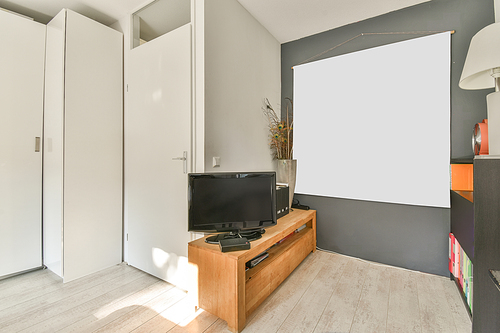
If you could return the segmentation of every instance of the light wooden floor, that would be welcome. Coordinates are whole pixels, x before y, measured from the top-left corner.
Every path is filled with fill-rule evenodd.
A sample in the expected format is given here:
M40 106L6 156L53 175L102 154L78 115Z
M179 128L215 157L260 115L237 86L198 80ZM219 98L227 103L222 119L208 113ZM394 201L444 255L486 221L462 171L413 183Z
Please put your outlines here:
M317 251L308 257L270 297L254 312L243 332L314 332L318 333L351 332L423 332L471 332L471 322L455 285L447 278L429 275L366 262L336 254ZM229 332L225 322L202 310L195 312L191 301L184 292L167 283L126 265L121 264L84 278L64 284L54 274L47 270L33 272L0 281L0 332L204 332L208 333Z

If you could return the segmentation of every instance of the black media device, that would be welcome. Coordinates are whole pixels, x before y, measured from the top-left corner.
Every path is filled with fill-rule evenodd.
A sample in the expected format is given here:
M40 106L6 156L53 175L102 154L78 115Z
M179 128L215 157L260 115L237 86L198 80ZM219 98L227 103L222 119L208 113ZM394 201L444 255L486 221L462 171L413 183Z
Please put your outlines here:
M189 173L188 178L188 231L211 233L220 233L205 239L208 243L233 245L242 245L241 237L251 241L261 238L261 234L265 232L264 228L277 224L276 199L276 172L238 172L236 173ZM231 242L221 243L221 240L238 239Z
M236 238L224 239L219 242L219 247L220 245L221 252L226 252L244 250L250 249L250 245L249 241L245 238L238 238L240 237Z
M288 186L278 185L276 191L276 196L277 214L277 218L280 218L288 214L290 210L289 203L289 188Z

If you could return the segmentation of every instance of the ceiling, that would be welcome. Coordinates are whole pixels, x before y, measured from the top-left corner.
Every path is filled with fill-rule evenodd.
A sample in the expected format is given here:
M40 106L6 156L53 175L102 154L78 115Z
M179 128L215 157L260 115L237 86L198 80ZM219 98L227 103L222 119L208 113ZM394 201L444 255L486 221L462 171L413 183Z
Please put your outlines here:
M425 2L430 0L306 0L238 0L276 39L282 43L298 39L321 32L374 17L393 11Z
M415 5L430 0L293 0L238 0L279 42L283 43L363 20L403 8ZM129 14L136 11L150 2L150 0L0 0L0 7L34 18L37 22L46 23L63 8L68 8L93 19L106 25L110 25ZM158 20L158 25L164 20Z
M149 3L152 0L0 0L0 7L31 17L37 21L46 24L63 8L67 8L86 16L106 25L110 25L132 12L136 11L145 4Z

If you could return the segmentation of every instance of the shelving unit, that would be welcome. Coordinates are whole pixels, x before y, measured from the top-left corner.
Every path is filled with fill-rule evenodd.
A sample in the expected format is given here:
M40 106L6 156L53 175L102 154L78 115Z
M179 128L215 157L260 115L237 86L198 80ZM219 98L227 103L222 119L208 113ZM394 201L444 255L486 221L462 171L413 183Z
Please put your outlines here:
M473 291L472 266L474 259L474 231L473 174L473 160L454 160L450 166L451 174L451 191L450 195L451 203L451 223L450 246L450 278L455 281L470 316L472 316L472 299Z
M474 212L473 195L472 191L451 191L451 232L462 251L470 260L474 265ZM459 278L463 277L453 275L453 267L450 270L452 280L456 282L457 287L461 294L462 298L470 316L472 317L471 299L473 292L473 285L472 280L463 281L460 283ZM450 251L453 252L455 245L450 243ZM468 286L465 288L461 285L466 282Z
M473 307L473 332L500 332L500 293L490 275L490 270L500 270L500 162L500 156L484 155L486 156L476 156L474 160L474 269L473 276L474 284Z
M244 328L247 318L286 278L307 256L310 252L314 252L316 248L316 210L294 210L287 215L279 219L276 226L268 228L261 239L251 242L251 249L224 253L220 251L219 246L205 243L204 238L189 243L188 252L189 263L197 269L197 282L190 291L197 294L199 307L217 316L226 321L230 330L237 333ZM251 269L246 270L246 262L265 251L269 252L269 257ZM302 225L306 227L295 233ZM282 243L277 243L287 237Z
M472 324L473 322L473 332L500 332L500 292L492 273L500 269L500 168L500 156L483 155L474 157L473 180L473 192L452 191L451 231L473 263Z

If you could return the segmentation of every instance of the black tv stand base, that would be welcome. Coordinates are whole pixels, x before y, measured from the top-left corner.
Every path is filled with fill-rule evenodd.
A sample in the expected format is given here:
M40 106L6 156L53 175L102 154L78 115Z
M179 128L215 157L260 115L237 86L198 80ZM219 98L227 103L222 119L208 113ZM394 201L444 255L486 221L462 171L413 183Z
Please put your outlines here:
M219 244L220 240L239 238L247 238L248 241L253 241L261 238L263 233L265 233L265 229L258 229L260 230L242 231L236 233L230 232L232 233L223 233L211 236L206 238L205 242L211 244Z

